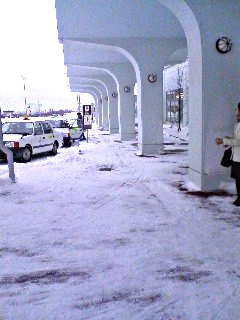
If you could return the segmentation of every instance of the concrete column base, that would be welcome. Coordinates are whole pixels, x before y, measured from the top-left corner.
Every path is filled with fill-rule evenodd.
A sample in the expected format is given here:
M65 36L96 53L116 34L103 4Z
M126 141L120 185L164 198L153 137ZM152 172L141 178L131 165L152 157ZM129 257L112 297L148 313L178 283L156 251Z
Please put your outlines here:
M123 141L127 141L131 140L136 139L136 135L135 131L134 133L128 133L130 132L125 133L121 132L120 136L120 140Z
M163 144L143 144L139 143L138 146L139 154L162 154L164 152L164 148Z
M111 126L109 132L110 130L110 134L118 134L119 132L119 128L111 128Z
M225 183L229 184L233 184L233 190L235 187L235 180L231 178L230 177L230 170L226 173L216 173L205 175L207 174L202 174L189 168L189 178L194 185L201 191L210 191L223 189L223 184Z

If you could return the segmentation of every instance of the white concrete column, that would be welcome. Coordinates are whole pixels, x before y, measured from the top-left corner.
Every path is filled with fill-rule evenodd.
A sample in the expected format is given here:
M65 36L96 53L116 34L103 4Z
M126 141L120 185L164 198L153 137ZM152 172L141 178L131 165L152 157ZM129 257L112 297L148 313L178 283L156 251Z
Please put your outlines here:
M163 149L163 108L162 103L163 99L162 94L162 75L158 76L160 72L153 72L157 75L157 79L155 83L150 83L148 80L148 76L150 72L152 63L150 61L146 61L146 65L141 65L141 81L140 86L138 83L138 98L137 102L138 108L138 149L140 154L162 153ZM162 68L163 70L163 64L158 70Z
M119 130L120 140L125 141L135 139L136 135L135 128L135 113L134 88L136 81L136 75L133 67L131 63L90 63L86 64L90 67L99 66L97 67L105 70L113 75L117 84L118 102L118 116ZM124 90L125 86L130 87L130 92L125 92Z
M110 134L115 134L119 132L118 117L118 101L117 96L115 97L111 94L115 92L117 92L117 85L114 79L111 75L106 72L99 72L99 68L91 68L84 66L77 65L75 69L72 69L75 71L72 75L70 71L68 71L68 75L70 78L70 82L72 83L76 83L81 79L88 79L92 80L101 81L107 87L108 93L108 116L109 130ZM79 70L79 76L77 75L76 70ZM90 75L88 72L91 71ZM99 73L94 73L94 72L98 72Z
M109 130L108 111L109 106L108 99L108 91L107 87L102 81L98 80L91 79L78 77L75 78L75 80L72 76L70 79L70 85L71 89L78 89L78 87L85 84L86 85L94 86L96 88L102 93L102 115L99 114L100 123L102 118L102 125L103 129L107 131ZM101 116L101 120L100 118Z
M199 2L192 0L188 0L187 4L182 1L162 0L157 0L169 8L177 17L184 29L188 42L189 72L189 134L190 138L189 151L189 179L203 191L221 189L223 180L229 182L229 170L220 166L220 160L224 149L215 144L215 138L227 135L232 135L235 118L234 109L239 101L240 73L239 46L239 24L240 1L211 1L208 6L203 6L200 11ZM225 54L219 53L216 49L216 40L223 36L229 37L233 43L232 50ZM213 15L213 12L218 13Z
M137 71L137 92L138 90L137 98L138 120L138 148L140 154L144 154L159 153L163 152L163 98L162 94L163 90L163 84L162 77L164 65L169 55L183 44L178 39L164 40L149 39L145 40L134 41L128 46L128 50L134 58L135 62L133 62Z
M105 76L100 77L98 74L98 78L105 82L109 89L109 109L110 133L115 133L119 132L120 140L125 141L135 139L136 135L135 128L135 109L134 92L134 88L136 81L136 75L133 67L131 63L117 63L110 62L106 63L88 63L83 66L90 69L100 69L105 71L110 74L115 81L116 87L111 89L112 84L106 82L104 78ZM125 92L123 88L127 86L131 87L130 88L130 92ZM76 67L74 72L73 65L72 67L68 67L72 74L76 71ZM114 92L114 95L117 89L117 96L115 99L112 95ZM81 65L78 63L75 67ZM118 105L116 109L116 104Z
M186 39L177 39L173 38L169 39L155 39L157 38L143 39L139 38L130 40L122 38L100 38L98 39L88 38L80 39L85 42L99 43L99 45L103 45L112 46L110 48L125 55L133 64L136 75L138 90L137 102L138 116L138 147L140 153L161 153L163 150L163 136L162 132L163 122L163 110L162 87L162 74L164 65L171 53L180 48L186 46ZM148 75L153 74L157 75L157 81L151 84L148 80ZM120 98L121 109L125 101L121 101L121 95ZM122 122L120 118L120 133L121 131ZM134 95L131 103L134 105ZM124 95L123 94L123 100L128 96Z
M77 92L82 93L88 93L92 95L94 99L95 103L95 107L94 105L95 110L94 114L95 120L97 125L99 125L99 112L98 114L99 107L101 96L99 92L94 88L92 87L93 88L86 86L87 87L82 86L84 87Z
M102 127L102 94L100 90L93 86L85 84L86 85L78 85L77 87L73 87L70 89L74 92L79 92L81 90L90 90L95 93L98 98L98 102L96 112L96 119L97 123L100 128Z
M119 96L118 107L119 129L120 140L125 141L137 138L136 137L135 124L135 114L134 91L134 87L136 82L136 78L135 73L131 64L110 64L109 69L116 75L118 82L118 92ZM127 89L131 89L128 93Z
M110 75L106 74L107 75L96 75L97 79L102 81L107 87L108 91L108 116L109 130L110 134L115 134L119 133L118 114L118 96L114 96L113 93L117 93L117 86L114 80Z

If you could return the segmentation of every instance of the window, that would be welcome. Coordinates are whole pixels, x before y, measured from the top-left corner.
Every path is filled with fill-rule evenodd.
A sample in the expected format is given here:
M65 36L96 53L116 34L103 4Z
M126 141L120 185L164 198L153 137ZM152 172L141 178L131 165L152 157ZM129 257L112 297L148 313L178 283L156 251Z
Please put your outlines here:
M37 135L41 135L43 133L42 126L41 122L35 122L34 127L34 134Z
M27 134L32 135L33 133L33 123L31 122L32 123L26 122L28 123L20 123L20 127L23 134Z
M53 132L51 127L49 123L45 122L42 122L43 129L45 134L48 134Z
M166 109L167 113L166 120L171 122L175 122L179 121L179 112L180 114L180 120L182 123L183 115L183 88L169 91L166 92ZM179 94L180 92L180 96Z
M70 126L73 128L77 128L78 127L77 122L77 120L70 120Z
M70 125L66 122L68 121L62 120L47 120L47 121L52 127L53 128L68 128L69 126Z
M63 121L62 119L60 126L60 128L69 128L69 125L67 121Z

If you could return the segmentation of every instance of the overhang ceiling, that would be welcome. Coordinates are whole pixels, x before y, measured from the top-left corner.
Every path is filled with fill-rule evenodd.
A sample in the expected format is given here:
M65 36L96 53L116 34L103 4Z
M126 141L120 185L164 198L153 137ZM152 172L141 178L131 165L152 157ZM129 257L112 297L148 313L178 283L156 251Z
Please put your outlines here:
M162 5L156 0L96 0L70 0L66 1L60 0L56 0L56 9L59 39L73 39L102 37L107 38L116 37L135 38L133 37L148 38L185 38L184 32L180 24L174 15L166 7Z
M91 75L97 75L96 70L76 68L76 65L94 66L101 65L106 65L109 63L129 63L129 60L123 55L107 47L101 46L97 43L91 43L90 38L99 40L101 44L101 38L130 38L130 40L136 38L146 39L153 38L161 39L178 38L180 41L186 38L184 32L179 22L171 12L157 0L81 0L70 0L66 1L60 0L55 0L59 40L63 44L64 58L64 62L68 67L68 75L70 79L72 76ZM186 60L187 56L187 48L185 47L175 51L168 59L167 64L175 64Z

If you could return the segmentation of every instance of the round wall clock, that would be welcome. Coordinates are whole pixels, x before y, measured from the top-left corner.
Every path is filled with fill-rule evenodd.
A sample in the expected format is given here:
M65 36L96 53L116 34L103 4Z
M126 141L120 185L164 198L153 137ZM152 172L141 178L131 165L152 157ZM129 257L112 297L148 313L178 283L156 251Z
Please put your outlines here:
M219 38L216 42L216 48L219 53L224 53L222 54L229 52L231 50L232 46L232 44L230 39L226 37L223 37Z
M152 73L148 75L148 81L152 83L153 83L157 81L157 75Z
M130 86L127 86L127 84L124 88L125 93L126 92L130 92L131 90Z

